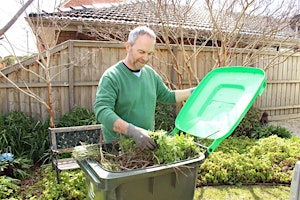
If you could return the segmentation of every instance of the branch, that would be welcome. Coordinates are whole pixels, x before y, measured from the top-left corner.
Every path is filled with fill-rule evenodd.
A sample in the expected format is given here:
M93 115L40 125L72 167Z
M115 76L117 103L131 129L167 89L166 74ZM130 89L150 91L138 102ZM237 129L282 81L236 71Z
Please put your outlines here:
M16 21L26 9L33 1L34 0L28 0L25 5L20 8L20 9L14 16L0 31L0 36L2 36Z

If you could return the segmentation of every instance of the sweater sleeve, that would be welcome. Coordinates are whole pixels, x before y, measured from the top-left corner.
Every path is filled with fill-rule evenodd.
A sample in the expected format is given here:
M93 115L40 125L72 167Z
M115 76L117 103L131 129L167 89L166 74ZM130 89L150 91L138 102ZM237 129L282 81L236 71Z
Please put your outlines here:
M120 117L114 112L114 108L117 96L117 92L114 86L115 83L107 76L104 75L100 80L99 83L96 94L96 96L94 104L94 110L97 121L101 123L108 131L113 131L113 125L116 120Z

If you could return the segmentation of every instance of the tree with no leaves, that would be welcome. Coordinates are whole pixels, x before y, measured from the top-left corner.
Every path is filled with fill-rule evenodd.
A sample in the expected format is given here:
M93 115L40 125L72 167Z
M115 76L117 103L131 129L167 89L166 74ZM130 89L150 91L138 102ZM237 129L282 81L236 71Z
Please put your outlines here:
M50 62L50 58L51 52L50 54L51 45L56 43L57 38L51 38L52 41L46 45L39 40L47 31L38 31L34 30L34 34L37 39L38 46L43 46L43 53L41 48L38 48L38 53L32 57L39 65L42 70L38 70L39 72L30 69L22 64L16 55L15 56L17 60L16 68L21 69L29 73L37 79L41 79L46 83L47 87L47 98L43 98L40 94L35 93L33 89L24 82L24 87L20 87L19 85L15 83L13 78L9 78L8 74L4 74L0 69L0 77L2 77L15 87L18 91L32 98L44 106L45 106L48 112L49 116L50 123L50 127L55 127L52 105L52 80L55 75L51 76L50 73L51 67ZM14 16L0 31L0 36L5 34L5 33L16 21L26 9L34 0L27 0L26 4L22 5L18 12ZM29 20L29 24L31 23Z
M291 29L291 18L297 14L297 8L294 1L284 0L276 4L272 1L264 0L252 0L248 1L230 0L206 0L202 5L199 1L193 0L188 0L183 4L178 0L159 0L155 1L148 1L155 15L161 24L158 29L161 36L162 42L166 45L173 57L173 65L174 69L177 73L177 83L174 87L182 87L183 78L183 74L187 73L189 78L189 85L198 80L197 73L197 68L193 68L193 63L205 48L212 47L214 48L212 60L214 64L214 68L236 64L237 57L242 57L241 61L238 65L247 66L257 66L259 61L258 58L261 53L268 51L276 52L276 54L268 60L263 68L265 71L286 60L278 59L282 55L288 56L294 54L299 47L299 34ZM183 61L178 59L177 50L182 52ZM192 20L196 24L191 24ZM189 49L186 47L191 47L192 51Z

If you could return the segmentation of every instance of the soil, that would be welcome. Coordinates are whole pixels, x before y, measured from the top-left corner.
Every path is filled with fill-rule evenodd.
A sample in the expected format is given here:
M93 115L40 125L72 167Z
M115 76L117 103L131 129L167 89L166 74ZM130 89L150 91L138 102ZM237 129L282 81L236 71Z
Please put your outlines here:
M28 198L26 198L27 195L25 194L28 194L28 190L36 184L42 178L41 173L40 166L35 166L30 170L32 170L32 174L29 178L25 179L20 182L20 193L25 200L30 199L30 197ZM41 188L37 188L34 190L29 192L36 197L39 197L42 193L42 192Z

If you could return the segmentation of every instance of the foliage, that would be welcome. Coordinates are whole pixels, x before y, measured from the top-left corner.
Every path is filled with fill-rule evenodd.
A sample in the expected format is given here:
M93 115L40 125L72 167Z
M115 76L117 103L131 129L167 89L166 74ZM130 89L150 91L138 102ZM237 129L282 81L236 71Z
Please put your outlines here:
M197 157L202 150L201 148L197 146L195 142L193 137L187 134L177 134L173 136L169 136L165 131L158 131L154 132L149 132L150 137L157 143L157 147L154 151L148 150L141 150L135 145L134 141L130 138L122 137L119 143L120 149L117 153L113 153L101 150L99 148L95 148L95 145L83 145L74 149L73 153L73 157L78 160L88 158L97 160L101 164L104 169L111 171L119 171L136 169L140 169L151 166L161 164L168 164L188 159Z
M264 138L268 137L272 135L276 135L283 138L289 138L292 136L292 132L283 127L270 125L262 125L260 121L261 113L261 111L257 108L251 107L245 116L237 127L232 134L232 136L248 136L246 137L257 139Z
M234 131L231 135L232 136L244 136L251 137L250 133L257 127L260 127L261 125L260 120L261 112L258 108L252 107L251 107L242 120Z
M6 199L10 197L14 196L15 193L18 192L20 187L18 186L19 180L17 179L12 178L8 176L0 176L0 199Z
M2 59L0 59L0 63L3 63L7 66L12 65L16 63L17 63L17 61L16 57L12 56L7 56Z
M250 137L256 139L264 138L268 137L272 135L276 135L283 138L291 138L292 136L292 132L283 127L271 125L268 125L264 126L260 126L255 128L251 133Z
M203 186L197 189L202 189L204 185L238 185L255 183L255 185L262 183L269 183L277 185L273 190L280 187L277 184L285 183L290 185L292 167L295 165L296 160L300 160L300 148L299 150L300 139L294 138L284 139L275 135L267 138L257 140L246 137L231 137L223 141L215 151L199 167L199 175L197 181L198 186ZM80 199L81 193L86 194L86 181L81 170L75 170L63 171L61 175L63 182L57 185L55 172L50 166L45 169L44 177L35 186L44 194L38 199ZM76 192L77 198L72 194L66 192L71 190ZM201 197L194 199L205 199L205 196L212 196L202 194ZM229 198L232 199L239 199L240 195L237 195L237 198ZM261 191L256 195L260 196ZM246 199L255 199L251 197ZM219 199L217 195L215 199ZM74 176L78 178L76 180ZM206 199L212 199L208 197ZM230 189L234 188L231 186Z
M75 107L69 112L61 116L57 124L57 127L68 127L75 126L90 125L97 124L97 123L94 112L93 112L88 109L79 107Z
M198 156L202 149L195 144L194 139L193 137L187 134L177 134L173 136L168 136L166 132L153 132L151 136L158 146L159 147L154 150L154 154L156 159L156 164L166 164L180 161Z
M4 175L9 176L13 178L22 179L28 176L29 176L29 174L30 168L32 164L31 161L24 157L19 157L17 158L16 158L11 161L5 160L0 162L0 175Z
M59 184L57 183L55 171L51 167L47 167L44 172L43 177L43 179L38 182L38 186L39 184L43 190L43 194L38 198L42 200L44 199L59 200L75 199L79 199L82 200L87 199L86 194L87 194L86 187L86 182L84 174L80 169L74 170L63 171L60 173L61 183Z
M0 116L0 128L2 129L4 126L4 118L1 114Z
M173 105L167 104L169 105L163 104L158 102L156 106L155 115L155 130L165 130L169 132L173 130L175 122L174 112Z
M7 151L12 153L15 157L19 157L26 156L27 159L31 159L35 163L40 161L41 158L44 154L49 148L48 130L47 132L48 125L48 121L44 123L38 120L36 120L31 117L26 115L22 112L15 111L4 117L0 128L0 147L3 152Z
M214 153L210 155L200 167L199 174L198 185L216 185L225 184L234 185L262 183L286 184L290 184L292 171L296 161L300 159L300 149L298 148L300 144L299 138L293 138L289 139L281 138L276 135L274 135L267 138L263 138L259 140L252 139L245 137L231 137L223 141Z
M290 132L281 127L269 126L261 126L259 122L259 117L254 118L256 112L249 111L243 120L248 121L238 128L242 131L252 131L246 134L237 134L238 137L232 136L222 142L216 150L199 166L198 186L209 185L218 185L222 184L235 185L265 183L277 184L280 183L290 184L291 178L292 170L297 160L300 160L299 138L290 137ZM0 116L0 153L9 152L15 153L13 162L0 162L0 196L3 189L4 190L14 191L10 194L17 192L18 187L9 186L12 182L16 185L20 182L15 177L19 179L26 177L29 168L31 163L31 157L35 157L35 160L40 160L45 156L49 150L48 137L48 124L30 118L19 112L14 112L6 116ZM79 171L65 171L61 172L62 184L57 185L55 173L50 167L46 169L45 176L40 182L40 188L43 188L43 194L41 199L74 199L84 199L86 185L83 172ZM176 147L181 145L183 134L177 135L179 144L173 144L168 153L161 152L162 156L166 156L161 160L159 158L157 163L165 162L163 160L175 159L182 155L183 150ZM86 114L85 119L92 119L95 115L89 111L87 112L75 112L74 118L70 117L71 121L76 124L68 123L72 126L84 122L90 123L93 120L81 120L79 116ZM162 134L160 139L165 141L169 146L172 142L168 141L169 137L165 138L166 134Z

